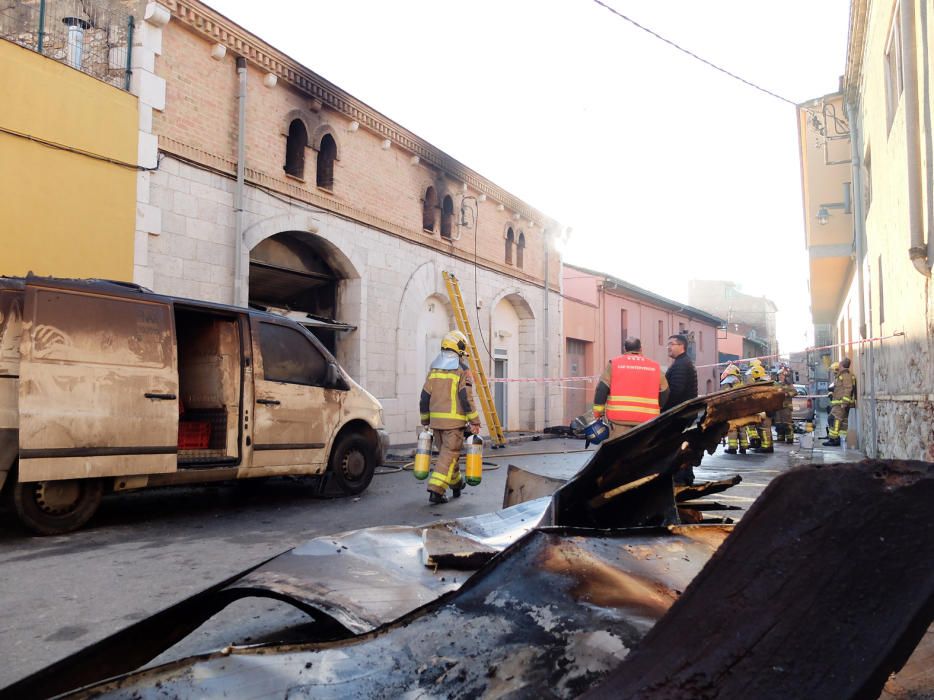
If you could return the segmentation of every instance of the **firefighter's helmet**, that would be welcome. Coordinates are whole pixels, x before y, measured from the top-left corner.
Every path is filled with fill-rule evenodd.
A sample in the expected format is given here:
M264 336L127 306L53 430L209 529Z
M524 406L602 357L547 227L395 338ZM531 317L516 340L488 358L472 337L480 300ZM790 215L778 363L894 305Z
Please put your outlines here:
M467 337L458 330L454 330L447 333L442 340L441 345L442 350L446 349L454 351L463 356L467 356Z
M740 375L740 371L738 367L734 364L730 363L723 371L720 376L721 384L728 376L739 377Z
M753 381L761 381L769 379L768 374L761 364L753 365L750 367L749 374Z
M835 375L838 371L840 366L839 362L832 362L830 366L830 371L834 373Z
M749 362L750 367L756 367L754 366L762 367L762 363L760 359L758 358L752 358Z

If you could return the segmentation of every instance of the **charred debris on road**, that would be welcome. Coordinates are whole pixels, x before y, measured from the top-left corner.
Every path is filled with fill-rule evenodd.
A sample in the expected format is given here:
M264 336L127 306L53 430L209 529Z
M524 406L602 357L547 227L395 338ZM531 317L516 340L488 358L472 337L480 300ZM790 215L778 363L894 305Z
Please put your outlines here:
M1 691L1 697L221 697L242 692L257 698L297 694L318 697L461 697L496 696L676 698L878 697L890 675L927 644L934 610L934 530L934 472L930 463L881 461L797 467L773 480L738 525L695 524L708 504L684 501L729 487L730 481L675 490L671 477L716 448L731 419L780 408L784 394L768 384L724 392L689 401L628 434L603 444L579 473L550 496L524 501L498 512L418 527L378 527L314 539L125 629ZM140 669L231 602L250 595L289 601L315 620L302 641L234 647ZM930 691L934 672L924 669L909 682Z

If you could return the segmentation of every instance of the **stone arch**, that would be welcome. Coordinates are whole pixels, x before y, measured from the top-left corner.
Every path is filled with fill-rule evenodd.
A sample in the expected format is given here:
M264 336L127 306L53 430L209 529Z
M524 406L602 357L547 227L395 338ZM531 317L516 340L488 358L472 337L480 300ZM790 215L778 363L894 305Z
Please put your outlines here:
M327 135L331 135L336 149L335 160L341 160L341 143L334 128L330 124L324 123L320 123L313 131L309 132L309 145L316 151L320 151L322 139Z
M320 220L314 216L304 213L296 213L276 216L261 220L246 228L243 235L242 257L243 299L250 299L250 252L269 238L281 236L300 246L305 245L329 268L334 278L333 286L334 304L333 317L357 327L358 331L342 332L336 340L335 354L338 360L356 380L366 383L366 375L363 350L364 334L361 330L366 323L365 289L360 272L365 266L365 260L356 258L361 253L341 227L329 228L326 236L319 230Z
M517 287L512 287L500 291L490 302L489 332L492 353L496 354L497 332L503 330L495 327L497 320L497 308L503 303L508 304L518 322L518 338L505 338L502 345L509 348L509 378L527 378L537 376L539 369L537 361L538 332L535 312L525 295L524 291ZM535 427L536 404L540 399L543 385L535 383L517 383L508 385L507 429L531 430ZM495 377L495 359L490 359L488 374L491 378ZM491 382L491 389L495 395L495 382Z
M290 126L293 121L297 120L303 122L308 139L306 146L311 146L311 135L314 130L314 125L318 122L306 110L294 109L287 113L280 126L280 135L288 137Z
M410 394L424 368L415 367L419 339L415 337L417 321L426 300L436 296L442 304L446 315L453 328L453 312L439 271L434 261L427 261L413 271L403 290L397 321L396 348L396 398L402 398ZM417 415L417 395L412 402L411 410Z

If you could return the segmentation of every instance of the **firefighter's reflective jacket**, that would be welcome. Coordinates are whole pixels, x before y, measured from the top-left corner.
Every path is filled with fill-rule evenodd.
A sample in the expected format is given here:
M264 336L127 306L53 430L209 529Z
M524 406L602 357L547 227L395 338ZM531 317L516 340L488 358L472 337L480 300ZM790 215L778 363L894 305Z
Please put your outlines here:
M831 397L831 406L842 406L848 408L855 406L856 402L856 383L853 374L846 368L841 368L836 377L833 385Z
M474 406L472 394L472 379L470 371L457 353L449 350L442 350L433 362L421 393L420 402L420 417L422 423L428 425L433 429L447 429L462 428L468 423L479 423L479 416Z
M667 397L669 388L665 375L661 371L659 364L639 353L631 352L614 358L607 366L595 391L593 411L595 416L604 414L612 422L627 425L638 425L660 414L660 405Z

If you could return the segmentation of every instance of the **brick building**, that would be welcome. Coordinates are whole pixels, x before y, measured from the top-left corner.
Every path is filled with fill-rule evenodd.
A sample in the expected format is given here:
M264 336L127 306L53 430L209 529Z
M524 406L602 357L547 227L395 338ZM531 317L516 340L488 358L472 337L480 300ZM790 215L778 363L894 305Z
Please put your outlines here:
M487 364L491 377L541 377L557 368L561 350L559 258L547 245L559 226L540 212L196 0L177 0L147 7L134 56L133 87L140 100L140 160L158 168L139 175L134 280L157 291L223 302L287 309L308 322L351 374L383 403L387 425L395 442L412 442L418 421L417 399L425 373L444 333L454 325L441 271L457 274L477 337L490 352ZM559 412L560 395L549 396L543 384L514 383L496 392L506 429L536 429Z
M688 336L688 354L698 367L698 391L702 395L718 390L720 368L716 367L718 351L718 329L722 324L721 319L600 272L565 264L562 268L564 305L562 310L566 348L563 375L567 377L593 377L599 375L610 360L623 352L623 341L628 337L640 337L644 355L654 360L665 370L671 362L667 353L668 336L678 333ZM563 385L565 423L591 409L595 382L572 381Z

